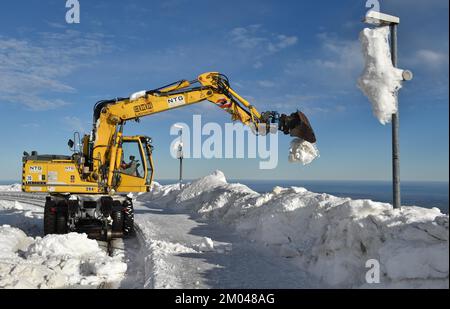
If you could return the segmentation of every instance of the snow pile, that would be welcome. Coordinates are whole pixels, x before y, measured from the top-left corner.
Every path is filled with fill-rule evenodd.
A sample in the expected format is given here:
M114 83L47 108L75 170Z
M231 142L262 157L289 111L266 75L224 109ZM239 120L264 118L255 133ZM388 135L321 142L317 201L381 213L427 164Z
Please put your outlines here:
M8 225L0 226L0 259L14 257L16 252L19 250L24 250L33 242L32 238L28 237L24 232L16 228L12 228Z
M319 156L319 152L315 144L312 144L306 141L299 138L296 138L291 141L289 152L289 162L293 163L298 162L304 165L310 164L313 160Z
M0 191L4 192L6 191L10 192L11 191L18 192L16 191L21 191L21 184L14 184L10 185L1 185L0 187Z
M393 66L388 38L389 34L389 26L372 29L366 28L360 34L360 40L362 44L365 61L366 63L364 71L358 82L359 87L368 98L372 104L373 113L383 125L391 121L391 116L397 112L398 105L397 96L398 91L402 86L403 75L403 70L398 69Z
M438 208L403 207L399 209L393 209L391 205L367 200L354 200L309 192L303 188L286 188L276 187L271 193L259 194L240 184L228 184L222 171L217 172L193 182L180 190L177 185L161 186L156 183L152 192L140 195L138 200L154 203L164 207L186 211L232 226L245 236L274 250L328 285L335 287L398 287L413 288L448 287L449 254L448 247L448 216L442 214ZM371 259L376 259L381 266L380 284L369 285L366 281L366 262Z
M48 235L43 238L38 237L34 239L28 236L21 230L4 224L0 229L0 288L57 288L75 286L97 286L106 282L118 282L123 276L127 268L126 264L121 261L121 256L109 257L104 251L100 249L96 241L88 239L85 234L72 233L64 235Z

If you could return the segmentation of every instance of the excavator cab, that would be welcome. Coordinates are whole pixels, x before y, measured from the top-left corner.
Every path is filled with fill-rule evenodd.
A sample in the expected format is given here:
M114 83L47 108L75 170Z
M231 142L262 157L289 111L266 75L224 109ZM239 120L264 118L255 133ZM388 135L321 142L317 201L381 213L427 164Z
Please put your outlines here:
M144 136L133 136L131 137L123 137L121 148L119 148L119 154L117 157L117 161L115 175L116 192L148 192L153 179L153 168L152 151L151 138Z

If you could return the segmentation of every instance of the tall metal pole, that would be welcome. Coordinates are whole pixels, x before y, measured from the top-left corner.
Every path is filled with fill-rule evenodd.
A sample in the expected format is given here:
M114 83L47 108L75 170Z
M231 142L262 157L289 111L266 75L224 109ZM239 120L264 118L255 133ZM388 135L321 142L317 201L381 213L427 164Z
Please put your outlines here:
M181 155L180 160L180 168L179 179L180 189L182 189L182 184L183 180L182 175L182 166L183 158Z
M397 113L392 115L392 160L393 182L393 208L400 208L401 206L400 178L400 166L399 143L399 107ZM398 63L397 58L397 24L390 24L391 36L391 53L393 66L397 67Z
M183 165L183 156L184 158L183 151L183 143L182 134L182 130L180 130L180 143L178 146L178 154L180 162L179 173L179 183L180 189L182 189L183 177L182 171Z

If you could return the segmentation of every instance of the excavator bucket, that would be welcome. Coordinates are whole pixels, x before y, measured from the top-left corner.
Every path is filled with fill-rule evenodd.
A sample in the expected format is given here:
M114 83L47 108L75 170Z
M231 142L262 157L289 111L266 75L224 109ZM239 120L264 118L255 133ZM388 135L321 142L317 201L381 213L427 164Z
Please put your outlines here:
M284 134L288 134L294 137L298 137L311 143L316 143L316 138L314 132L310 123L308 119L304 113L298 111L293 113L289 116L283 114L280 118L279 125L280 130L284 132Z

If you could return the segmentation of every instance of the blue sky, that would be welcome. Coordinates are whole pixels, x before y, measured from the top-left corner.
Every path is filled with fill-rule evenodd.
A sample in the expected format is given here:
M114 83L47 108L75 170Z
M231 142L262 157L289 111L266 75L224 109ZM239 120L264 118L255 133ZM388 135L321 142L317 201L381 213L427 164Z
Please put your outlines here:
M365 1L352 0L332 1L283 1L247 0L222 2L177 0L159 1L81 1L81 24L65 24L66 9L64 0L23 1L3 1L0 5L0 127L0 180L20 179L21 155L24 150L37 150L41 153L69 153L66 142L74 130L89 130L91 126L92 108L97 100L125 96L135 91L154 88L181 79L192 79L202 72L217 71L226 73L235 89L261 110L278 110L287 114L298 108L307 113L316 131L321 157L308 167L288 164L287 156L290 138L281 136L279 147L279 164L276 170L258 170L258 160L186 160L186 178L197 178L219 168L230 178L261 179L387 180L391 178L390 147L391 126L381 126L372 115L369 103L356 86L356 80L363 68L358 34L364 26L361 20L366 11ZM449 62L448 19L448 0L380 0L382 11L400 16L402 20L399 31L399 67L413 70L415 77L400 93L401 124L401 172L403 180L449 180L448 68ZM220 110L212 108L206 103L145 118L140 124L127 124L127 134L145 134L154 138L157 178L176 178L178 163L169 156L169 145L173 138L169 133L170 126L177 121L192 123L192 114L201 114L204 122L214 121L224 125L230 118Z

